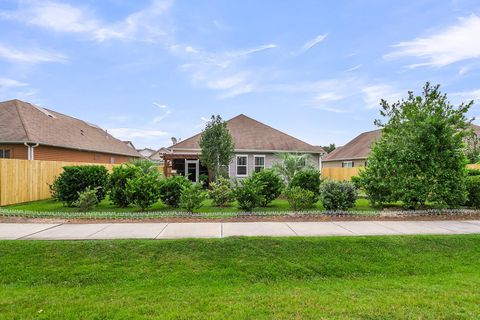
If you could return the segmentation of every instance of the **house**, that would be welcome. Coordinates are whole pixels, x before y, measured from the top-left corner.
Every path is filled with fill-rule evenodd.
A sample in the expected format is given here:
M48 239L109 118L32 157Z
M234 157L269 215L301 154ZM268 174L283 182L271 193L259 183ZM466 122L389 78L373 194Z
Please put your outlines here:
M231 178L244 178L259 170L270 167L279 160L279 153L306 153L311 155L311 162L316 168L320 168L321 164L321 156L326 153L321 147L311 145L260 122L241 114L227 121L227 127L233 139L235 147L233 159L228 168L228 173ZM177 174L184 175L194 182L199 182L199 175L208 175L208 169L200 163L199 158L201 151L199 144L201 133L173 145L167 148L168 152L163 155L165 161L164 170L165 175Z
M380 129L362 133L349 142L345 145L336 149L322 159L322 167L326 168L333 167L342 167L346 168L367 166L367 159L371 151L371 148L374 142L379 140L382 133ZM476 135L480 137L480 126L472 124L472 128L476 134Z
M141 149L137 149L137 150L144 158L148 158L156 152L155 150L148 148L145 148Z
M149 159L159 165L163 165L164 164L164 160L163 156L164 154L169 152L168 148L162 147L149 156Z
M97 163L123 163L142 156L127 144L115 138L99 127L95 125L33 104L18 100L0 102L0 150L0 158L7 158L33 160L46 160L80 162Z
M381 137L381 130L374 130L362 133L343 146L337 148L327 155L322 160L322 167L328 168L329 167L358 167L366 165L368 155L370 154L372 144Z

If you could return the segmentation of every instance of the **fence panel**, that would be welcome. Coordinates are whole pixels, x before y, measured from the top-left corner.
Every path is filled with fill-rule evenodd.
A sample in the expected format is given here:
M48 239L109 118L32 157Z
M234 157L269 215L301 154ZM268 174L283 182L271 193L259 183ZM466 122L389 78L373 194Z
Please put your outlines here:
M329 167L325 168L326 167L322 168L321 173L322 179L328 179L341 181L346 180L350 180L352 176L357 176L359 175L359 171L362 167L345 168L339 167Z
M46 199L51 197L49 185L53 183L55 179L63 170L63 166L80 165L103 165L110 171L114 165L110 164L98 164L79 162L48 161L36 160L4 159L0 159L0 206L25 202ZM159 171L162 172L163 167L158 167Z

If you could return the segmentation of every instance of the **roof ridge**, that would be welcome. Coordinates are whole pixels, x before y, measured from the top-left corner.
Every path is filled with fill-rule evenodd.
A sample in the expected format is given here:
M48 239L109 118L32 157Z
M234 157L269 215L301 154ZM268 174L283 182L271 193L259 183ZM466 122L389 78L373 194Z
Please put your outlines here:
M26 103L22 101L17 99L9 100L14 102L15 109L18 115L28 141L30 141L32 140L25 124L24 118L22 114L22 112L20 112L19 106L19 102Z

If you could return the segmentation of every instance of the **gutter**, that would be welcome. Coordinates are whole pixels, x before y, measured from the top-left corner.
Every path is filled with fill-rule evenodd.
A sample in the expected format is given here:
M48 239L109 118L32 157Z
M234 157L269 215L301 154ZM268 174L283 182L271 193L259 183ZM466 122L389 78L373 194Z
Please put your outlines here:
M39 143L33 144L35 145L30 145L26 142L24 142L24 144L28 149L27 156L28 154L28 160L34 160L34 148L38 147L39 145Z

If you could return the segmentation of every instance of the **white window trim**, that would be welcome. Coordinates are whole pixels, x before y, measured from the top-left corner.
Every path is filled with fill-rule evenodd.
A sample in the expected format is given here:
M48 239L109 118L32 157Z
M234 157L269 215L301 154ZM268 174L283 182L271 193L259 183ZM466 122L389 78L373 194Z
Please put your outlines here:
M255 173L256 172L256 168L258 167L262 167L262 169L265 169L266 167L266 156L264 155L254 155L253 169ZM256 165L256 158L263 158L263 166Z
M235 158L235 173L236 177L247 177L249 172L248 171L248 155L241 154L237 154ZM238 172L238 161L237 161L239 157L245 157L246 159L246 174L244 175L239 175Z
M354 161L342 161L342 168L353 168L354 166ZM351 166L345 166L343 165L347 163L351 163Z

